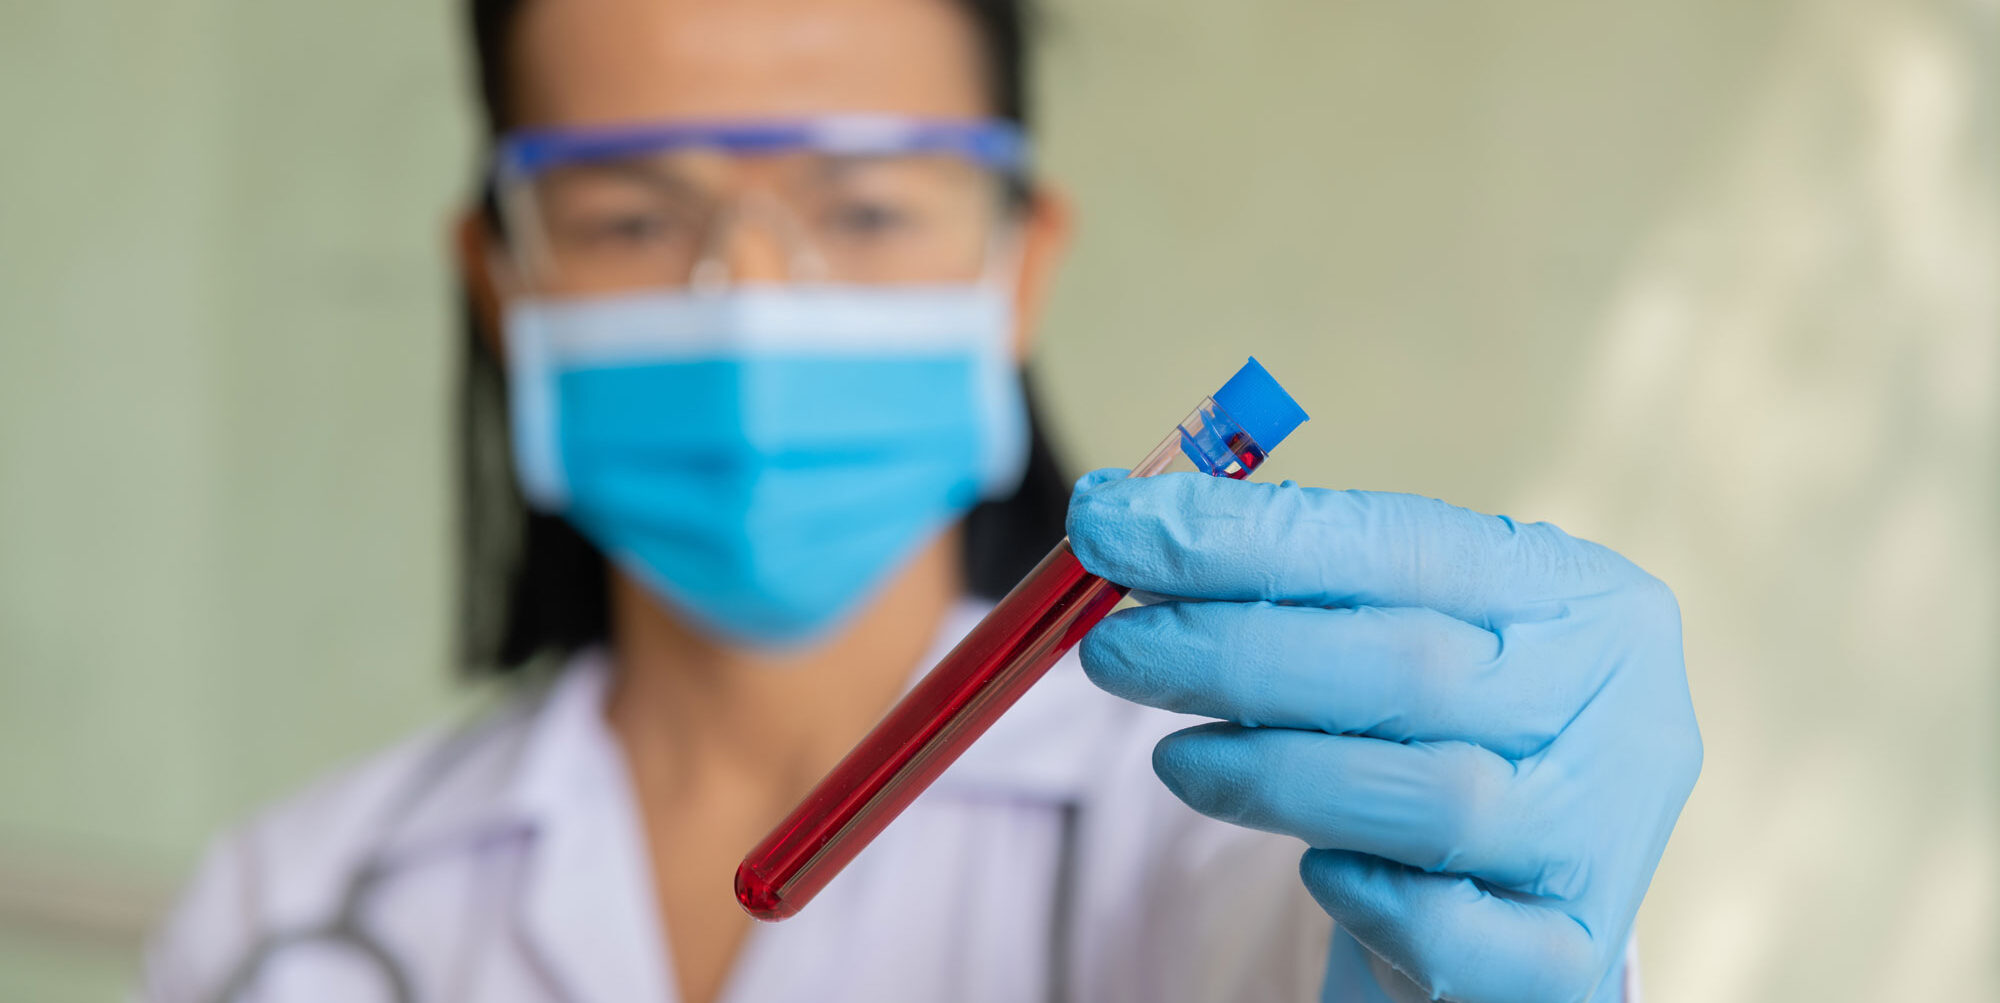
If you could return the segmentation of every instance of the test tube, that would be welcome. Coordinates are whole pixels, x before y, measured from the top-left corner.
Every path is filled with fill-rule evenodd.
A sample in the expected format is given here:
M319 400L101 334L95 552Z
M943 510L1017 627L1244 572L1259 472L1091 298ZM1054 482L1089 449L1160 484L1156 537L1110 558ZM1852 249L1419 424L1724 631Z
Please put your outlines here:
M743 860L734 878L737 899L752 917L772 922L793 916L805 905L1125 596L1128 589L1085 571L1065 538L944 657L884 717ZM1136 478L1183 469L1237 479L1246 478L1307 415L1253 357L1214 396L1207 398L1130 472Z

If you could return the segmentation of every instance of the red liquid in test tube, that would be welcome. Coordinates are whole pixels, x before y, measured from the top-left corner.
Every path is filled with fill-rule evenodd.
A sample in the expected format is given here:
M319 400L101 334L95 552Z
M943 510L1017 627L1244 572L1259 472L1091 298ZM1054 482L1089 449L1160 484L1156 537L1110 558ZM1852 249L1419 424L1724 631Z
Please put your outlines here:
M1128 589L1085 571L1065 538L892 709L743 861L736 874L736 894L744 909L756 918L775 921L795 914L834 877L1126 595ZM1252 473L1278 441L1307 417L1254 359L1213 398L1207 400L1133 471L1132 477L1162 473L1184 456L1205 473L1239 479Z

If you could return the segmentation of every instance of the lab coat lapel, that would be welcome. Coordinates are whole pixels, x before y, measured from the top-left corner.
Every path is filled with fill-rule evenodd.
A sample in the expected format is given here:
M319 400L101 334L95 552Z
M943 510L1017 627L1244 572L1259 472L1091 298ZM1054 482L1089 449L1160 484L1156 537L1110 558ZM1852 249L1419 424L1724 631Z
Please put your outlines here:
M599 658L581 658L572 662L554 691L534 748L526 755L519 794L538 826L537 850L525 864L520 919L523 935L566 997L577 1003L672 1003L672 980L651 891L653 887L624 765L602 717L607 670Z

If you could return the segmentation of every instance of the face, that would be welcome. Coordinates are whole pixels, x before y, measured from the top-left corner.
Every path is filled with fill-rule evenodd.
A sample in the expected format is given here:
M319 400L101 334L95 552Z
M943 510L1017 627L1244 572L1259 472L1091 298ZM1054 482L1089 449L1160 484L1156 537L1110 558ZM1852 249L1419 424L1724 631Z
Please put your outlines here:
M977 29L952 0L528 0L512 33L510 105L516 128L565 128L649 122L785 119L870 113L934 119L978 120L992 113ZM1037 192L1015 222L1017 353L1023 352L1055 259L1067 237L1067 207L1053 193ZM494 331L501 301L522 283L492 269L491 236L474 212L461 225L461 258L488 332ZM768 227L739 226L716 251L735 281L782 281L791 269L781 242ZM728 181L787 191L784 163L754 164L751 174ZM843 193L902 187L888 174L862 172L834 183ZM672 182L681 185L725 185L699 163L680 163ZM617 186L594 181L585 190L601 200L619 198ZM596 207L579 197L580 213Z

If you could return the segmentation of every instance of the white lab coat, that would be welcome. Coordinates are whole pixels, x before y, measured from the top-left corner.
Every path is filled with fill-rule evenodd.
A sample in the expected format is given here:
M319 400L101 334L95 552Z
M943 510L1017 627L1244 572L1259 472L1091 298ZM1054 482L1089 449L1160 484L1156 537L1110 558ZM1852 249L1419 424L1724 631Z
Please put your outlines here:
M1320 999L1379 1000L1359 949L1342 936L1327 976L1332 925L1297 880L1300 842L1204 819L1174 799L1151 773L1153 742L1189 720L1116 700L1089 685L1072 655L1059 665L796 918L753 928L722 993L725 1003L1066 1000L1147 1003ZM615 1003L676 1000L676 985L625 765L602 715L608 669L595 654L578 657L545 691L527 694L471 732L431 734L398 746L269 810L215 844L149 951L142 994L154 1003L200 1003L211 998L259 941L328 924L364 868L379 874L352 909L357 925L392 957L419 1001ZM275 952L244 999L267 1003L388 1000L382 972L359 952L317 940ZM932 660L973 624L984 609L972 603L955 610ZM1068 973L1052 991L1053 969Z

